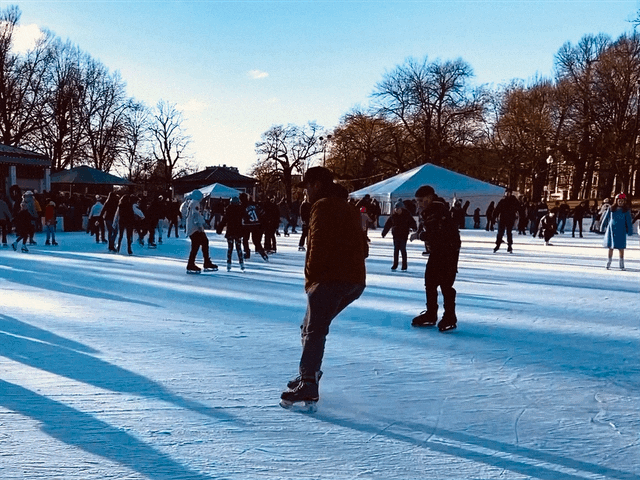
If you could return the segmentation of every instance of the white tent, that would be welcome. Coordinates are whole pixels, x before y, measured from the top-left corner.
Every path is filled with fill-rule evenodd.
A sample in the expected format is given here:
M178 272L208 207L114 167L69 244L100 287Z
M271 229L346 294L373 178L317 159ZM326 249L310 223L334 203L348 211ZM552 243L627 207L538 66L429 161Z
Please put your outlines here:
M476 208L480 208L481 214L484 215L486 209L491 201L497 202L504 194L505 189L444 168L427 163L406 172L401 173L393 177L351 193L350 197L356 199L362 198L367 194L379 201L383 215L387 215L391 213L393 206L399 199L406 200L413 199L416 191L421 185L431 185L435 190L437 195L450 202L456 199L470 202L467 214L471 216Z
M241 193L240 191L226 186L219 183L215 183L210 185L197 189L202 193L204 197L208 196L212 198L229 198L238 197Z

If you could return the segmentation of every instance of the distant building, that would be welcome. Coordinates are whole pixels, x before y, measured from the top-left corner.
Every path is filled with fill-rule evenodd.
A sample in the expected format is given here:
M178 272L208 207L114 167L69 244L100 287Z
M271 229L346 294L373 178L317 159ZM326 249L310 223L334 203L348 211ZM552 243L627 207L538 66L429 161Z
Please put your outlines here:
M239 173L236 167L223 165L221 166L211 166L202 171L197 172L193 174L178 178L173 181L174 191L176 195L182 195L195 189L198 189L216 183L224 185L228 187L243 191L254 197L257 186L257 180L251 177L245 176Z
M23 190L31 190L41 192L45 191L50 191L50 179L51 161L46 156L30 151L21 148L4 145L0 145L0 191L7 195L11 186L17 185Z

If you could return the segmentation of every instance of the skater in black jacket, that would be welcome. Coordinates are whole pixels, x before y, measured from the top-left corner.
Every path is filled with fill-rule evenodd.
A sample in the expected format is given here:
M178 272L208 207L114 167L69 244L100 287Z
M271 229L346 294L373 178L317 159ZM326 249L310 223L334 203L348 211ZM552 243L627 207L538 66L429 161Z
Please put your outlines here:
M521 208L519 201L517 199L512 193L511 189L506 189L504 196L498 203L494 212L494 216L498 221L498 231L496 239L496 245L493 251L497 252L503 242L503 237L506 232L507 239L507 252L512 253L512 246L513 242L512 233L516 218Z
M411 235L411 240L418 239L427 243L429 248L429 257L425 271L426 310L412 320L412 326L431 326L436 324L438 307L438 286L443 294L444 314L438 325L440 331L455 329L457 325L455 306L456 291L453 286L457 272L457 267L461 243L458 228L451 218L448 206L444 200L436 195L433 187L426 185L419 188L415 194L421 219L421 227L417 233Z
M407 252L406 248L408 237L411 231L417 231L417 226L415 220L405 208L403 203L400 199L395 205L394 212L386 221L382 233L383 239L390 229L393 237L394 249L392 271L396 270L398 266L399 257L400 253L402 257L402 265L401 270L406 271L408 267L407 260Z

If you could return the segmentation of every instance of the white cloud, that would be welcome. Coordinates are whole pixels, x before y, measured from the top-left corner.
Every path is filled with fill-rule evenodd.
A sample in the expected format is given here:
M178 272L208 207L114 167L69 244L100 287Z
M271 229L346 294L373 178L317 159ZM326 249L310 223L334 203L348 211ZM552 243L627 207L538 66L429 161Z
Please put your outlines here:
M252 70L248 72L249 76L254 79L260 79L268 77L269 75L268 73L260 70Z
M205 102L194 99L191 99L184 104L177 105L178 109L184 112L201 112L209 108L209 104Z
M36 24L32 24L30 25L19 25L15 27L13 34L13 44L12 48L15 53L24 53L34 48L37 41L44 34Z

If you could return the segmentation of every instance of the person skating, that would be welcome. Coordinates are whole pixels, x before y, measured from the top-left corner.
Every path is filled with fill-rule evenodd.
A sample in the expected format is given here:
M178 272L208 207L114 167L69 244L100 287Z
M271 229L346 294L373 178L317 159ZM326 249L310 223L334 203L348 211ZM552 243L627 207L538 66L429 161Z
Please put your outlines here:
M550 242L551 238L556 234L557 228L557 224L556 222L557 218L556 211L552 210L540 220L539 229L544 239L546 246L551 245Z
M299 377L288 384L288 389L281 394L281 406L288 408L303 402L312 409L319 398L318 384L326 339L332 320L344 309L361 295L365 288L365 259L368 254L368 245L361 227L359 211L347 202L347 190L333 182L333 173L324 167L312 167L306 173L301 186L306 188L309 201L312 205L309 225L308 244L305 262L305 289L307 296L307 308L302 327L302 353L299 365Z
M204 262L203 267L205 271L217 271L218 267L211 260L209 254L209 241L204 229L205 221L200 211L201 207L200 203L203 197L202 193L198 190L194 190L191 194L191 197L186 218L186 233L191 241L191 247L187 265L187 273L200 273L201 269L197 266L195 262L198 251L202 249Z
M504 196L498 203L494 211L494 217L498 222L498 230L496 238L496 245L494 248L494 253L498 251L503 241L503 237L506 232L507 239L507 252L512 253L512 246L513 242L512 233L516 218L521 208L521 206L518 200L512 193L512 189L506 189Z
M243 230L241 234L241 239L244 250L244 258L249 260L250 256L249 237L252 241L254 246L254 251L259 254L264 261L268 261L268 256L262 245L262 237L264 233L264 229L261 223L264 216L264 212L256 203L252 201L248 194L243 192L239 196L239 202L242 208L243 213L242 222Z
M580 238L583 238L583 219L587 214L589 210L586 201L582 201L574 208L572 216L573 220L572 231L572 237L575 237L576 227L578 227L579 235Z
M308 228L311 210L311 206L305 194L303 201L300 205L299 217L302 225L301 230L302 228L301 236L299 241L298 250L301 251L305 251L305 244L307 239L308 233Z
M427 243L429 248L429 256L425 270L426 310L412 320L412 326L432 326L437 323L438 315L438 286L443 295L444 314L438 325L440 332L457 328L457 320L455 309L456 290L452 287L455 281L461 243L458 228L451 218L448 206L444 200L436 195L433 187L424 184L415 193L421 219L421 225L418 231L410 236L411 240L418 239Z
M386 220L381 236L384 238L390 229L392 233L394 247L392 271L396 271L398 267L399 256L401 255L402 259L401 271L406 271L408 267L406 246L410 231L417 231L417 226L415 220L405 208L403 203L400 199L395 205L393 214Z
M18 244L22 241L22 246L21 250L25 253L29 251L26 245L28 238L33 235L33 217L29 210L28 204L23 200L20 204L20 209L14 218L14 224L16 232L16 239L12 244L13 251L17 251Z
M625 270L624 259L624 251L626 248L626 239L627 235L632 235L633 231L633 226L631 214L627 201L626 195L622 193L616 196L614 204L608 209L602 221L602 225L605 225L603 246L608 249L608 260L605 268L610 269L614 249L619 250L619 266L620 270Z
M243 253L242 248L242 239L246 231L243 225L243 219L245 215L245 210L237 197L233 197L226 209L222 218L216 227L216 231L219 235L226 227L226 232L225 237L227 241L228 248L227 253L227 271L230 271L232 267L232 259L234 246L237 252L238 260L241 270L245 270Z
M58 244L56 241L55 234L57 222L56 212L55 209L56 205L54 201L49 201L45 208L45 212L44 221L45 225L46 237L45 245L50 245L57 246Z

